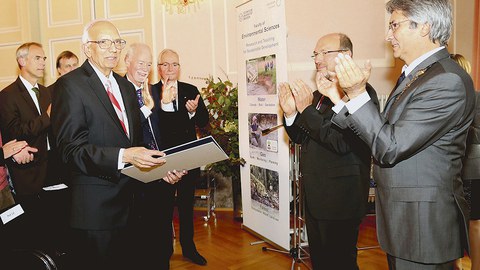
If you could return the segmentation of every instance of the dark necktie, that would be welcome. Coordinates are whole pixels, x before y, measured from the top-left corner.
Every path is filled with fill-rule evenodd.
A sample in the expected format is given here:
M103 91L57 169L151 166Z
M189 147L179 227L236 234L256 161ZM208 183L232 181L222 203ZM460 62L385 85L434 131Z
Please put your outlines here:
M397 81L396 86L395 84L395 89L398 87L405 78L405 72L402 72L400 76Z
M324 97L326 96L322 95L318 102L316 106L316 110L319 110L321 107L323 103Z
M173 107L175 112L178 111L177 104L177 102L175 98L172 102L173 102Z
M40 93L38 88L36 87L34 87L33 86L32 91L34 91L35 94L37 98L38 103L40 100Z
M405 72L402 72L396 83L395 87L394 87L389 95L388 99L386 100L389 100L397 88L402 82L405 78Z
M148 118L142 125L144 137L144 142L147 148L149 149L158 150L158 147L155 141L154 135L149 123ZM144 104L142 94L142 90L141 88L136 90L137 97L139 105L140 108L144 106Z

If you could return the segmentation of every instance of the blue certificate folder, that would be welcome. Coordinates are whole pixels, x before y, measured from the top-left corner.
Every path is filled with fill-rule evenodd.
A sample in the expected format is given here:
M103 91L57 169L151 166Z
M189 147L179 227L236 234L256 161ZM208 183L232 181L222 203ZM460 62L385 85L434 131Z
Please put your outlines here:
M164 150L166 162L164 165L148 169L143 169L132 166L123 169L121 172L126 175L146 183L160 179L166 176L168 171L178 170L189 170L227 159L228 157L224 151L211 135L203 138L180 145Z

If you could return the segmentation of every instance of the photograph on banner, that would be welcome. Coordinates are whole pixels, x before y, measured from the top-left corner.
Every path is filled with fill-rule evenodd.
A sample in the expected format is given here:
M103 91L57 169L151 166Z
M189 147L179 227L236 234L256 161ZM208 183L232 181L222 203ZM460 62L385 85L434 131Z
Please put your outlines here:
M247 96L268 95L277 95L276 82L276 58L274 54L251 59L246 61L246 69L247 91Z
M279 220L279 175L277 171L275 171L253 165L250 165L250 177L251 197L252 201L251 206L253 210L263 214L264 215L277 221Z
M269 130L278 126L278 114L260 113L248 113L248 125L250 130L249 142L250 158L254 159L258 161L262 161L271 164L278 165L278 131L276 130L269 132L264 132Z

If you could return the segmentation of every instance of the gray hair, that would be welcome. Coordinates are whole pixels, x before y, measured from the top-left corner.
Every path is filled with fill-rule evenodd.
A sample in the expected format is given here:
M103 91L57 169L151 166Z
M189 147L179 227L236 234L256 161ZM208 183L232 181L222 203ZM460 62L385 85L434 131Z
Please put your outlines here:
M137 50L137 49L144 48L149 50L150 54L152 54L151 47L144 43L140 43L136 42L136 43L131 44L128 49L125 55L124 61L125 59L125 61L134 55Z
M20 62L19 64L18 61L20 58L24 58L28 55L30 47L32 46L36 46L42 48L42 44L35 42L28 42L19 46L16 51L16 58L19 68L21 68Z
M446 46L451 35L453 21L452 8L450 0L391 0L385 4L387 12L391 14L395 11L400 11L412 21L410 23L411 27L416 27L418 23L427 23L431 27L429 36L431 41L434 43L439 42L442 46Z
M172 53L176 55L178 59L179 57L179 56L177 52L171 49L170 49L166 48L168 49L163 49L159 54L157 61L158 61L158 64L160 64L161 58L162 58L164 54L168 53Z

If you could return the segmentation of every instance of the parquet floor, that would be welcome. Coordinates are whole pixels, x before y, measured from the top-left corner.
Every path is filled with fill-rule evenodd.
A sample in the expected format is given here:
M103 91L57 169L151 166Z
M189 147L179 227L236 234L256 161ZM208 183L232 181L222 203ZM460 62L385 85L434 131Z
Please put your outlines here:
M174 240L174 254L171 260L171 270L194 270L217 269L240 270L279 270L286 269L306 270L310 269L304 264L296 263L292 269L292 258L289 254L284 254L273 251L262 251L262 247L272 247L267 244L260 244L252 245L250 244L262 240L241 228L241 222L235 221L231 212L225 211L220 211L216 212L216 218L213 217L206 223L201 216L205 213L201 211L195 211L195 242L198 250L208 261L207 266L198 266L182 258L180 244L178 238ZM361 270L388 270L385 254L381 249L377 248L361 250L362 247L368 247L378 245L376 237L374 216L370 216L365 218L361 226L358 246L360 249L358 253L358 263ZM464 269L470 269L470 260L467 256L462 259ZM178 237L178 220L175 216L174 224L177 237Z

